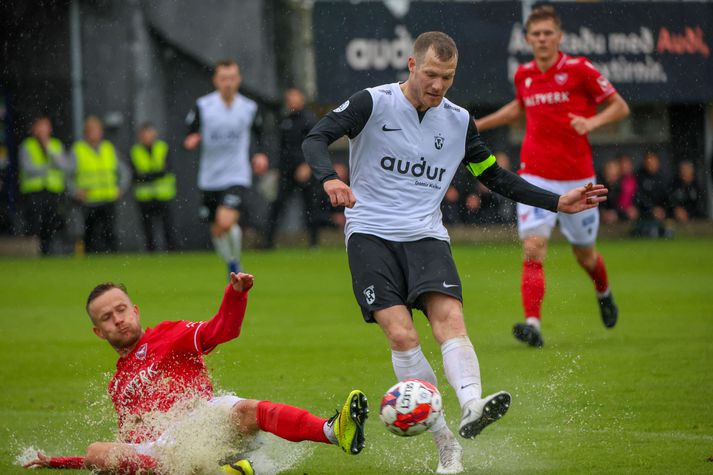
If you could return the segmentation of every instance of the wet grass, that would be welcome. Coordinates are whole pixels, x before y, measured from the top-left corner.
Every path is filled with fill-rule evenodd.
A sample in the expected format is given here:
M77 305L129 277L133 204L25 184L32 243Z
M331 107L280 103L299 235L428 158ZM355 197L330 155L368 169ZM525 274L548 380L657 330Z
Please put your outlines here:
M473 441L463 441L468 472L494 473L712 473L713 464L713 406L713 241L691 239L668 241L608 241L600 243L622 315L618 327L608 331L601 325L591 283L563 244L553 245L546 267L548 283L543 313L544 349L534 350L521 345L510 336L511 325L520 319L519 287L520 251L516 244L457 246L454 251L464 285L466 318L480 361L485 392L508 389L515 399L509 415ZM92 334L83 307L87 292L99 281L113 280L126 283L135 302L139 304L145 327L167 319L201 320L211 317L219 303L224 283L223 266L211 253L172 255L0 260L0 383L0 473L24 473L14 462L23 449L38 447L53 455L81 454L90 441L112 439L116 425L105 387L117 354ZM328 447L303 445L287 473L302 474L360 473L429 473L438 463L428 435L403 440L384 431L376 413L381 393L394 382L388 347L378 328L364 324L352 296L344 249L327 249L318 251L284 250L272 253L247 252L244 265L257 276L241 338L217 349L207 360L217 387L247 397L292 403L328 417L354 386L370 395L373 413L367 424L367 449L355 458ZM430 335L424 317L416 315L425 350L440 378L449 423L455 427L459 415L455 395L445 382L438 348Z

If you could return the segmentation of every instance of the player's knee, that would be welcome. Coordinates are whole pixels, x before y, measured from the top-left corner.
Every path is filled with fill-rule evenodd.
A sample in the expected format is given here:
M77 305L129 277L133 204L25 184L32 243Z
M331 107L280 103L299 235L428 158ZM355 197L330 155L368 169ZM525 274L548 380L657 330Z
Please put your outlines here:
M540 261L544 260L546 254L547 246L547 241L543 238L528 238L523 241L523 246L524 256L526 260L533 260Z
M418 333L414 329L401 326L395 326L388 329L387 336L392 348L398 351L404 351L416 347L419 343Z
M259 426L257 418L257 413L259 401L244 399L237 402L232 409L232 422L240 432L245 433L255 432L259 430Z
M467 332L463 315L463 313L456 308L437 318L431 318L429 319L434 337L439 344L456 337L467 336Z

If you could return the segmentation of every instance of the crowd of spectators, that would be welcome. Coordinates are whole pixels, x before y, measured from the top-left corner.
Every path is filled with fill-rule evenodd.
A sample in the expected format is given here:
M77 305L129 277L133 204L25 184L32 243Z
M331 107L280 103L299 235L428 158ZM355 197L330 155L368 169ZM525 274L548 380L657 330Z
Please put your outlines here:
M673 179L669 179L663 171L659 154L654 151L646 151L639 168L635 171L632 156L623 154L606 161L603 166L598 181L609 188L609 200L600 207L600 215L603 223L632 222L632 233L637 236L648 237L670 237L673 233L668 223L672 221L683 223L706 216L702 190L696 179L694 163L687 161L680 161L676 166Z
M668 237L672 235L671 222L683 223L705 217L704 193L696 178L695 165L689 161L682 161L677 164L673 179L669 179L663 171L659 154L654 151L648 151L643 154L640 166L636 168L633 157L625 153L604 161L596 180L609 188L608 200L600 205L600 218L603 224L630 223L632 235L646 237ZM495 224L514 224L516 220L514 203L492 192L472 177L465 169L461 168L450 185L441 206L444 222L450 225ZM499 166L511 170L509 155L498 151L495 155Z
M158 140L158 131L150 124L144 124L138 129L137 140L127 161L104 137L101 121L96 117L89 117L85 124L85 136L66 151L60 142L52 136L51 121L46 117L39 117L34 122L28 138L20 147L20 188L27 232L39 236L42 254L51 254L53 238L64 230L76 241L80 251L99 252L116 251L115 224L115 203L132 189L143 228L135 231L144 235L147 251L159 250L156 227L161 224L164 250L176 250L176 233L169 203L176 196L175 181L166 143ZM661 159L656 151L646 151L637 168L631 155L621 154L605 161L600 168L597 180L609 189L609 199L600 206L600 217L603 224L630 223L632 235L646 237L671 237L673 222L683 223L705 217L704 191L697 181L694 164L689 161L678 162L672 180L662 170ZM325 226L341 227L344 223L343 209L333 210L309 175L303 177L292 170L300 170L299 162L281 176L293 181L291 188L282 185L279 173L270 180L271 170L255 173L255 195L267 203L265 207L271 212L262 213L264 247L272 247L277 220L293 189L301 189L303 196L302 211L313 248L318 245L317 228ZM515 203L491 191L461 167L449 187L441 206L444 224L452 225L514 224L516 220ZM106 169L92 170L79 166L84 155L104 158ZM510 157L504 152L496 152L497 163L503 168L512 169ZM335 167L342 179L348 180L348 167L338 162ZM281 126L288 135L291 128L282 124L294 122L293 112L284 116ZM285 167L283 158L276 163L278 169ZM258 222L256 228L259 235L262 227Z

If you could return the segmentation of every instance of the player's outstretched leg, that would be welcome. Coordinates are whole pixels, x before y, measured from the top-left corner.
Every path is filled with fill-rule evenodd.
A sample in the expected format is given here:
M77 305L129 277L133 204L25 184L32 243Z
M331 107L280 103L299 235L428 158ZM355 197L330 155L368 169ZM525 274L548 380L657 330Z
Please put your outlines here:
M352 390L341 410L336 413L333 417L329 419L327 426L332 433L328 437L333 434L336 444L346 452L353 455L359 454L365 446L364 424L368 416L368 408L367 399L363 392L359 390Z
M478 435L484 428L503 417L508 410L511 404L511 395L505 391L501 391L481 399L475 399L465 404L463 408L462 417L459 429L459 433L462 437L470 439Z
M222 473L232 475L255 475L252 463L249 459L240 459L240 460L222 465L220 469Z

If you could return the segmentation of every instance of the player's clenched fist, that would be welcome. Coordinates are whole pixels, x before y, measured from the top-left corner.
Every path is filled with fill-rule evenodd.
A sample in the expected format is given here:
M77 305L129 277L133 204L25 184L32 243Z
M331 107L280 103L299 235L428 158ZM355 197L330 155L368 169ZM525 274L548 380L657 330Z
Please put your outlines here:
M230 283L233 288L236 292L242 292L250 290L252 288L254 281L254 277L253 275L240 272L238 273L231 272L230 277Z
M355 204L356 200L350 187L340 180L338 179L324 181L323 187L330 199L331 204L333 207L340 206L344 206L351 209Z

